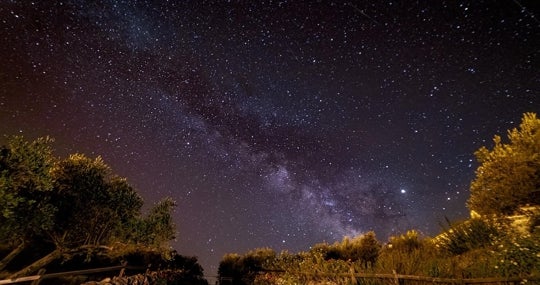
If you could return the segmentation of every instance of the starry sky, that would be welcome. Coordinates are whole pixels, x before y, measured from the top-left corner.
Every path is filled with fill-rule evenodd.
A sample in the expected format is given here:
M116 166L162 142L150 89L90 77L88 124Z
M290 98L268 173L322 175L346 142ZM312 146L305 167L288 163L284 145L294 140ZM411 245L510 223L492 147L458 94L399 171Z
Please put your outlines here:
M60 1L0 0L0 143L5 143L5 135L23 134L28 140L47 135L54 137L57 155L79 152L94 157L100 154L118 175L127 177L149 205L167 196L179 203L174 214L179 233L172 244L181 254L198 256L207 274L215 274L220 257L229 252L243 253L252 248L265 247L296 252L322 241L334 242L346 235L355 235L374 229L380 241L414 227L429 236L439 232L445 216L454 221L469 217L465 204L477 164L472 153L482 145L490 145L492 137L518 125L523 112L540 112L539 46L540 22L531 0L467 1L140 1Z

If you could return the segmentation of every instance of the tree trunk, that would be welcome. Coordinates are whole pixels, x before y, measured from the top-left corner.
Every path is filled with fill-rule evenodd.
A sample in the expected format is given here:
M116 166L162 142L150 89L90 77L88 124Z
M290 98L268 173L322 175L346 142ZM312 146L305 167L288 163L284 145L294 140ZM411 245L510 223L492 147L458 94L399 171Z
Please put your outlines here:
M62 256L62 252L60 249L56 249L50 253L42 258L29 265L21 270L15 273L8 277L11 279L27 276L28 276L39 269L45 266Z
M0 271L2 271L17 255L23 251L26 245L27 244L23 241L21 241L17 246L16 248L15 248L6 256L0 261Z

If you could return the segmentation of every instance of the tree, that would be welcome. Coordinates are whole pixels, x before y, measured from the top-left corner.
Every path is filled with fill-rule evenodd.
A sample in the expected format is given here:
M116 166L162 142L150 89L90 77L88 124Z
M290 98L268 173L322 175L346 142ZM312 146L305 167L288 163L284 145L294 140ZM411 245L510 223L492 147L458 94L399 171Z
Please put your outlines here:
M23 137L17 136L8 139L8 145L0 147L0 242L13 245L12 252L3 258L0 262L0 271L24 249L30 241L52 227L56 208L51 204L50 197L53 187L53 181L50 175L50 170L54 162L51 145L53 140L47 137L38 139L32 142L25 141Z
M42 258L16 273L12 277L24 276L63 256L72 256L76 254L90 254L97 249L106 249L112 239L114 233L127 226L127 222L139 214L143 202L136 192L127 184L126 180L113 175L111 170L100 157L91 159L81 154L74 154L65 159L57 161L50 170L50 174L53 180L53 188L49 197L55 208L55 213L51 227L45 230L47 242L54 244L54 250Z
M471 195L468 201L468 207L480 215L510 215L522 206L528 205L540 205L540 121L534 113L525 113L519 127L508 131L509 143L503 143L501 137L496 135L493 140L495 145L492 150L482 147L474 153L480 165L476 171L476 176L471 185Z
M353 246L350 254L358 259L362 263L365 268L373 267L376 262L382 247L381 243L376 238L375 232L371 231L367 233L354 239L353 240Z
M131 221L131 225L126 230L125 234L127 234L126 239L133 243L147 246L154 249L168 250L168 241L175 239L175 225L173 221L171 213L176 203L171 198L165 198L152 207L146 217L139 216Z
M359 235L353 238L346 237L345 236L341 242L337 242L332 245L320 244L316 245L312 250L322 253L326 260L332 259L348 261L359 262L366 268L372 267L375 263L382 247L381 243L378 241L374 232L370 231L363 235Z
M219 265L218 274L220 278L232 278L232 284L237 284L241 285L246 284L253 284L257 274L266 270L271 267L276 259L276 255L275 251L269 248L259 248L244 254L246 255L241 256L237 254L228 254L224 256Z
M238 254L234 253L230 253L225 255L222 259L219 264L218 271L218 275L220 279L229 278L232 280L232 284L243 284L241 279L242 279L245 270L244 270L242 262L242 257Z
M142 204L142 200L130 187L119 178L112 176L110 168L106 165L100 157L92 159L80 154L75 154L57 163L53 169L52 174L55 180L55 187L54 198L58 211L55 222L55 227L49 233L55 244L59 247L71 248L84 245L96 245L106 243L112 232L122 224L121 217L138 213ZM122 196L127 198L123 201Z
M28 275L58 259L69 259L78 255L89 257L100 254L112 257L118 257L141 249L161 253L164 257L173 258L167 242L174 238L175 228L171 213L175 203L170 199L165 199L152 208L147 216L141 216L142 199L128 183L126 179L116 176L100 157L92 159L80 154L75 154L63 159L55 158L49 145L52 139L44 138L27 143L21 136L10 139L7 146L0 147L0 243L12 243L12 252L0 260L0 271L8 264L27 246L43 256L10 276L12 278Z

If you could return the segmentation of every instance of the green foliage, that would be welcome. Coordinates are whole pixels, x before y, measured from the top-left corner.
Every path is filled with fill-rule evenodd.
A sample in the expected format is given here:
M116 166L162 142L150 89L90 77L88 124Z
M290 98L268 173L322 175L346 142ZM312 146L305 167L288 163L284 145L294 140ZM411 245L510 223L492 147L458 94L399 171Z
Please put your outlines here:
M414 230L410 230L404 234L397 236L390 237L389 242L382 250L377 265L377 271L385 273L392 273L395 271L400 274L417 275L426 275L436 277L440 276L438 265L437 252L433 243L430 239L422 237L418 231Z
M82 254L90 257L100 254L116 257L134 252L139 248L150 251L160 252L165 256L172 258L168 242L174 238L175 228L171 214L175 203L170 199L165 199L154 206L144 218L141 214L142 199L128 183L126 179L116 176L100 157L92 159L80 154L74 154L64 159L55 158L50 147L51 139L44 137L28 143L21 137L14 137L9 139L7 146L0 147L0 242L10 244L12 251L0 261L0 270L7 266L20 253L28 246L38 252L43 248L54 249L41 259L34 257L36 261L12 276L19 276L31 273L59 258L69 259Z
M0 147L0 241L10 241L29 238L51 227L53 223L52 219L56 209L50 202L50 193L53 187L53 181L49 174L54 159L50 145L53 140L49 138L41 138L29 143L19 136L9 138L7 145Z
M111 170L100 157L92 159L80 154L76 154L57 162L51 172L54 179L54 189L53 196L57 210L54 228L48 233L59 247L72 248L87 245L101 245L109 243L113 234L126 226L129 221L138 215L143 202L136 192L127 184L126 180L113 175Z
M494 258L497 262L495 268L500 275L506 277L515 276L526 277L532 274L540 275L540 229L532 233L524 234L516 233L508 236L504 239L499 240L494 247L493 254Z
M352 238L346 237L341 241L330 245L326 243L317 244L308 252L293 254L286 252L276 255L272 249L260 249L250 252L245 255L231 254L224 256L219 267L219 277L233 277L233 284L304 284L310 281L332 280L340 284L348 284L351 280L351 272L360 272L368 268L373 268L379 255L382 246L376 238L374 231Z
M172 220L171 213L175 205L172 199L165 199L154 206L146 217L141 216L142 199L128 183L126 179L116 176L100 157L93 159L88 158L80 154L75 154L66 159L57 162L51 172L55 182L54 198L58 211L54 229L50 233L57 245L69 248L91 245L101 245L115 243L132 243L152 249L168 252L168 241L174 239L175 226ZM118 245L114 248L123 248Z
M118 264L120 261L124 261L133 266L147 266L152 275L156 275L155 278L163 283L157 282L157 284L207 284L203 277L203 270L196 257L184 256L180 255L174 250L170 252L170 258L164 259L160 253L154 251L150 251L139 248L137 250L121 257L112 260L111 266Z
M540 231L526 235L514 233L512 228L495 225L498 232L487 241L483 235L479 240L476 236L480 230L491 230L490 222L475 220L451 226L458 233L448 235L449 230L444 233L446 241L439 236L435 238L422 237L415 229L401 235L390 237L389 242L380 250L376 263L366 269L360 258L354 261L349 258L351 253L351 244L355 244L359 238L347 238L333 244L322 243L314 245L308 252L301 252L294 254L283 252L278 255L267 254L264 263L256 263L249 257L252 253L244 255L232 254L226 255L220 264L220 277L233 277L233 284L257 284L261 285L280 284L359 284L379 284L377 279L357 279L354 275L358 273L398 274L459 279L463 278L514 277L526 277L540 274ZM452 253L440 245L448 243L447 239L456 239L452 244L464 243L468 245L464 251L462 247L457 247L460 253ZM264 264L262 268L257 266L251 268L246 264ZM339 254L340 258L329 258L328 254Z
M404 235L390 237L388 248L394 251L398 251L410 253L424 246L424 241L421 237L419 232L415 230L408 230Z
M312 252L321 253L326 260L332 259L356 262L360 262L365 268L371 267L376 261L382 246L380 242L378 241L374 232L371 231L365 234L357 236L353 238L346 237L345 236L341 242L337 242L332 245L324 244L317 244L312 248Z
M360 264L340 259L327 259L320 249L329 246L326 244L319 244L317 249L312 248L309 252L301 252L297 254L291 254L287 252L283 252L274 259L273 266L275 270L262 275L258 275L254 284L306 284L310 282L336 282L330 284L348 284L351 280L350 274L352 270L356 272L360 270Z
M494 136L494 148L490 151L485 147L480 148L475 154L480 165L476 171L476 176L471 185L471 194L468 204L470 209L482 215L510 215L520 207L526 205L540 205L540 121L534 113L525 113L519 127L508 132L509 143L503 143L500 136Z
M417 231L412 230L402 235L390 237L388 244L381 248L381 244L377 241L374 233L352 238L346 237L341 241L333 244L323 243L314 245L310 251L293 254L284 252L274 258L269 267L277 270L259 274L254 280L255 284L377 284L379 280L355 280L354 272L365 272L391 274L395 272L401 274L460 279L465 278L502 277L502 278L540 276L540 215L538 211L540 204L540 122L533 113L525 113L519 128L508 132L509 144L502 143L499 135L494 138L495 145L492 150L482 147L475 154L481 165L476 172L476 177L471 186L471 196L468 203L470 209L480 215L461 223L449 223L449 228L435 238L422 237ZM225 257L220 268L238 272L236 281L242 279L242 265L243 256L233 254ZM520 214L509 217L513 213Z
M515 232L511 228L507 228L505 235L500 235L488 246L468 251L459 255L439 257L440 260L438 269L441 277L446 277L455 278L461 276L465 278L478 278L499 277L503 278L514 277L521 277L538 276L540 273L540 236L538 233L534 234L526 234Z
M129 220L129 226L122 228L122 232L119 235L121 241L124 240L137 245L143 245L150 248L157 249L163 253L165 257L167 257L168 247L168 241L175 239L175 226L171 214L176 203L170 198L166 198L159 202L150 209L147 216L137 216Z
M376 262L380 252L382 246L380 242L376 238L375 232L371 231L366 234L356 238L357 246L352 248L352 256L357 257L361 261L365 268L372 267Z
M336 244L335 248L338 249L338 256L339 254L342 260L359 261L367 268L375 263L381 248L381 243L377 240L374 232L369 232L364 235L360 235L352 239L344 238L340 244Z
M449 221L450 228L435 238L436 247L446 253L453 255L459 255L471 250L487 247L491 245L495 240L501 236L503 225L494 220L488 220L481 218L474 218L458 224L451 224Z
M242 258L239 254L231 253L224 256L220 262L218 269L218 274L220 278L231 278L234 284L242 284L241 281L244 274L247 273L243 265Z
M253 284L257 274L266 270L272 267L272 264L276 257L276 253L270 248L260 248L249 252L242 256L235 254L228 254L223 257L218 268L218 274L220 278L232 278L232 284Z
M114 211L115 219L118 222L117 226L128 224L134 217L139 217L143 202L143 201L139 194L130 186L125 178L114 176L108 181L108 190L107 196L109 207L117 210Z

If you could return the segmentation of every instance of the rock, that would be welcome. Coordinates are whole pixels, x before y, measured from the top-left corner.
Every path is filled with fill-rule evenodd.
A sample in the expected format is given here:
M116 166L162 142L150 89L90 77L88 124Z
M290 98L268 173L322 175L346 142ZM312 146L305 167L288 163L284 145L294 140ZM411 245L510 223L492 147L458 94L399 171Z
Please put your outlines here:
M111 278L106 278L102 280L98 283L101 284L107 284L111 282Z
M111 283L114 285L128 285L128 278L124 277L115 277L113 278Z

